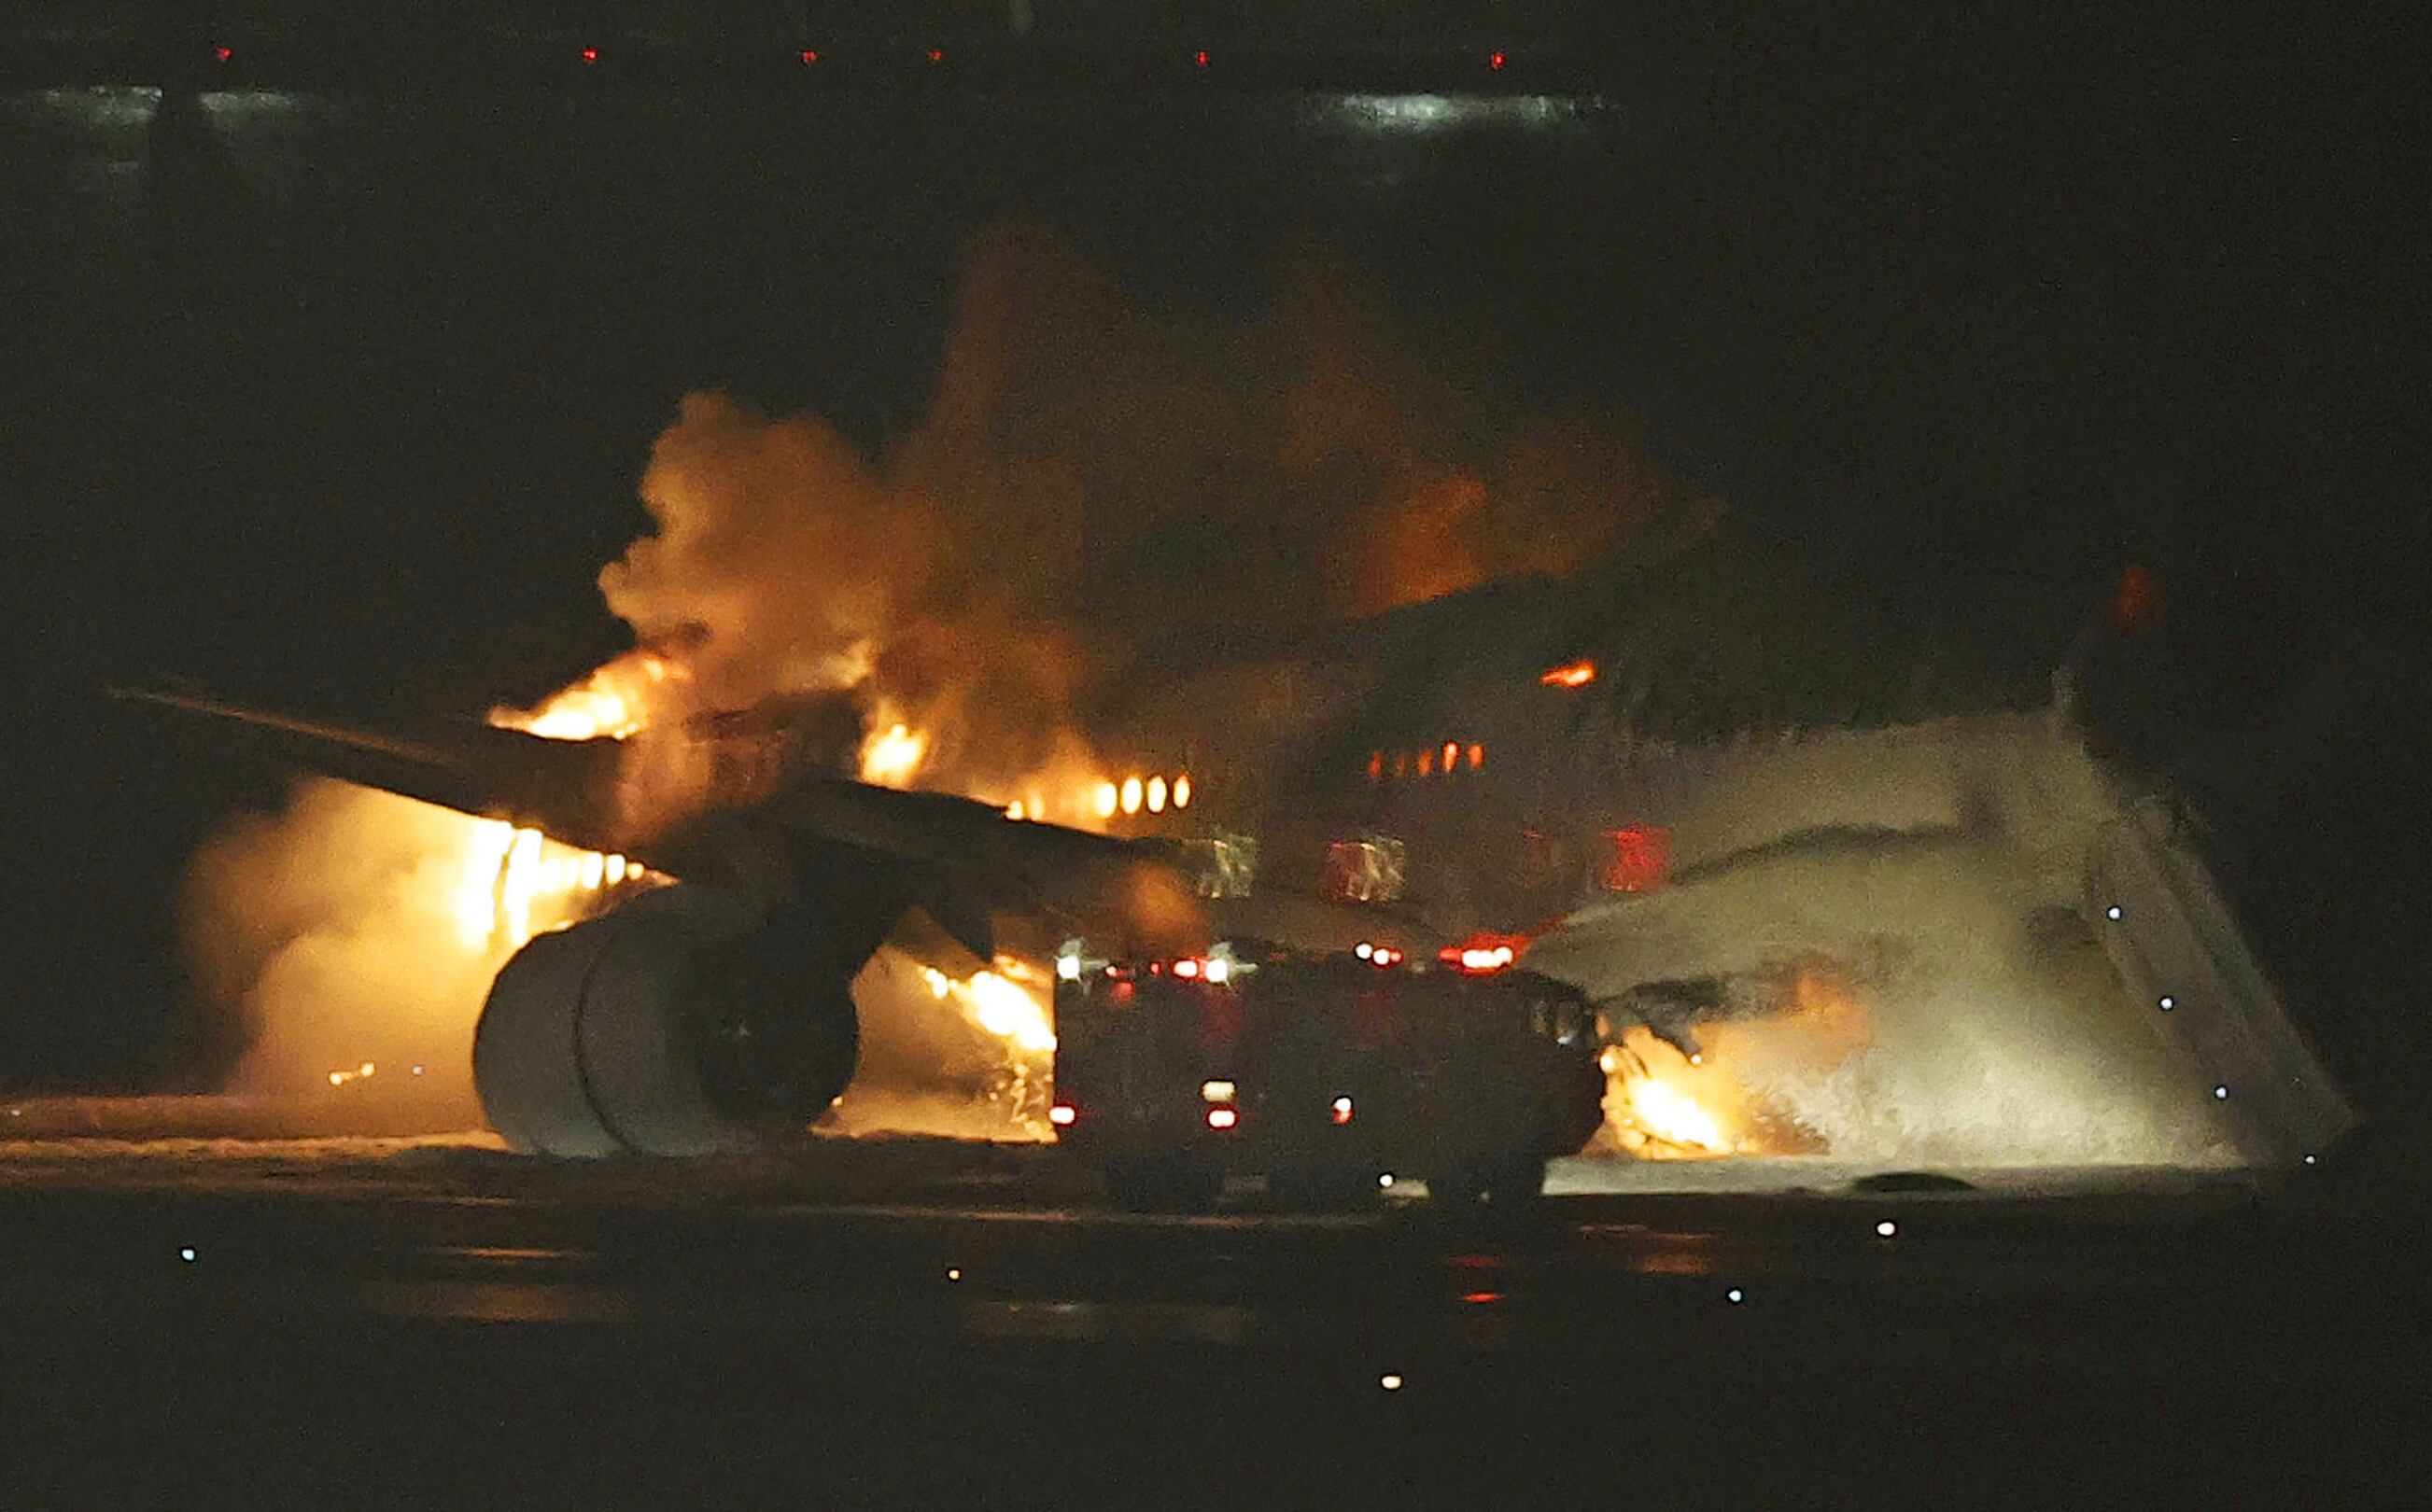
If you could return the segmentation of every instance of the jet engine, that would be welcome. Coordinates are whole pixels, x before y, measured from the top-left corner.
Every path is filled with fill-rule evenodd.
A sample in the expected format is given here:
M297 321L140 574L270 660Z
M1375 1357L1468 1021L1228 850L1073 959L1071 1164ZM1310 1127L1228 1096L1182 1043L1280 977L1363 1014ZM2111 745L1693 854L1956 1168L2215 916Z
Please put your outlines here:
M857 1062L860 1035L848 984L859 962L841 962L833 936L807 908L759 903L739 893L685 882L649 893L601 917L532 938L497 976L476 1032L475 1084L490 1123L516 1149L566 1157L595 1157L624 1151L678 1157L735 1151L804 1129L844 1090Z

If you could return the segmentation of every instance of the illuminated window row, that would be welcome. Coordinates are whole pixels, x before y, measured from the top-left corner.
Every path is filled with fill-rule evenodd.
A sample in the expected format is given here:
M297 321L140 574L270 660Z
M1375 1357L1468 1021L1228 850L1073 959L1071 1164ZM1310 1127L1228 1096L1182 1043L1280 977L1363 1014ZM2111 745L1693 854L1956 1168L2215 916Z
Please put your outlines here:
M1171 781L1161 775L1126 777L1120 784L1110 781L1099 783L1095 796L1095 813L1102 818L1111 817L1119 812L1126 815L1163 813L1170 804L1175 811L1189 807L1194 793L1192 780L1187 772L1174 776Z
M1482 744L1450 741L1413 753L1373 750L1366 764L1366 775L1371 781L1453 775L1463 770L1476 770L1483 766L1485 755Z

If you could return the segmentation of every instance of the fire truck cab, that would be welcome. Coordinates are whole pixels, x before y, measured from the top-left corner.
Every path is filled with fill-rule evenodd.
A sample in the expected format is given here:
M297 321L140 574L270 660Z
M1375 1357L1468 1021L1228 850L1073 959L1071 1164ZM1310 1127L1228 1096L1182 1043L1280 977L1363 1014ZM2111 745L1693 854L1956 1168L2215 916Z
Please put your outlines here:
M1598 1126L1602 1087L1592 1006L1575 988L1490 957L1481 969L1409 959L1387 946L1319 956L1248 946L1220 947L1207 956L1148 961L1089 961L1073 941L1057 960L1056 1099L1051 1116L1065 1147L1098 1164L1114 1197L1132 1206L1206 1205L1228 1174L1265 1175L1272 1192L1286 1200L1339 1203L1372 1197L1399 1177L1419 1177L1438 1202L1518 1204L1538 1193L1548 1157L1577 1152Z

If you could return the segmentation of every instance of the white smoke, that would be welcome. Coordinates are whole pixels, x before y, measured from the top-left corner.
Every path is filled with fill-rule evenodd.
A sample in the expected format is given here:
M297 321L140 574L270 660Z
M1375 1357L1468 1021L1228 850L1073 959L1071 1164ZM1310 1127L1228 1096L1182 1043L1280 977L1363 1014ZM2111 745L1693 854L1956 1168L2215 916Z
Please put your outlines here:
M2236 1158L2201 1071L2119 979L2080 915L2079 882L2092 824L2082 764L2040 721L2006 716L1876 732L1838 732L1766 753L1742 753L1748 774L1714 773L1674 815L1690 850L1675 885L1583 910L1531 951L1530 964L1611 1000L1641 983L1721 978L1780 982L1813 966L1849 999L1841 1013L1780 1000L1774 1012L1741 1012L1691 1026L1696 1044L1765 1111L1800 1128L1831 1156L1869 1163L1961 1165L2217 1164Z

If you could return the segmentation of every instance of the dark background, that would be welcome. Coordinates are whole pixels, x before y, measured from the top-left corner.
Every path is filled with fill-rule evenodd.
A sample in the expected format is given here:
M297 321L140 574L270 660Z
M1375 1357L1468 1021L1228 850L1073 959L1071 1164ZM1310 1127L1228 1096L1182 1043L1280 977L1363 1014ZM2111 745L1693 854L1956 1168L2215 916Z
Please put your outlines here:
M195 1001L177 963L169 901L186 853L232 805L275 800L276 781L157 748L92 699L106 680L177 681L332 710L470 711L543 693L621 644L591 580L643 523L633 483L683 392L714 385L777 411L816 410L874 447L921 414L969 238L1010 214L1049 226L1157 311L1257 307L1286 252L1319 248L1357 271L1409 328L1488 355L1495 380L1527 402L1630 407L1664 463L1885 606L1936 615L1990 643L2058 647L2130 561L2160 578L2165 615L2119 693L2140 753L2214 798L2244 860L2239 886L2261 939L2340 1073L2377 1110L2400 1109L2424 1061L2421 615L2426 541L2421 499L2421 93L2406 88L2420 39L2395 22L2093 10L2018 17L1975 12L1627 15L1607 42L1571 40L1616 108L1560 129L1361 135L1325 124L1324 94L868 75L821 93L542 66L512 84L432 77L318 84L234 114L192 88L200 22L171 25L151 120L114 126L42 94L92 70L0 87L0 479L11 539L0 563L6 687L0 1085L208 1086L234 1051L234 1027Z

